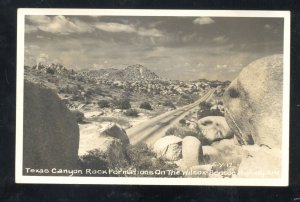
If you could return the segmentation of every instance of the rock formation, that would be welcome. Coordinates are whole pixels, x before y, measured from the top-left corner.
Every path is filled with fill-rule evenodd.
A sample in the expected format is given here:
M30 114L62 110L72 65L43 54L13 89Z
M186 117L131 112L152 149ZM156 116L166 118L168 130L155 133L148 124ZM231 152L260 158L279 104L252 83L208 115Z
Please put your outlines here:
M76 119L73 114L69 111L65 105L53 91L37 84L30 83L25 81L24 90L24 126L23 141L23 168L32 168L41 169L57 167L58 168L71 168L77 166L78 157L77 155L79 143L79 130Z
M202 133L208 144L210 144L215 141L225 139L232 138L233 136L233 132L229 127L224 117L218 116L208 116L203 118L198 121L199 128L200 128Z
M182 139L176 136L170 135L171 136L166 136L162 138L155 142L154 147L153 145L153 150L158 158L161 157L167 160L175 161L180 159L182 156L182 147L181 149L182 143Z
M199 165L203 163L203 156L202 145L200 141L195 137L191 136L187 136L183 138L182 145L182 157L184 165L189 168L193 166Z
M257 60L246 66L235 80L231 84L225 92L223 97L225 110L225 118L229 125L234 131L236 138L241 145L252 145L256 148L255 152L249 150L249 157L243 160L239 169L239 176L244 176L246 170L270 172L280 171L280 151L281 147L282 131L282 111L283 63L283 59L282 55L274 55ZM275 174L267 177L277 177L279 174ZM249 175L248 177L258 177ZM267 148L268 152L265 151Z

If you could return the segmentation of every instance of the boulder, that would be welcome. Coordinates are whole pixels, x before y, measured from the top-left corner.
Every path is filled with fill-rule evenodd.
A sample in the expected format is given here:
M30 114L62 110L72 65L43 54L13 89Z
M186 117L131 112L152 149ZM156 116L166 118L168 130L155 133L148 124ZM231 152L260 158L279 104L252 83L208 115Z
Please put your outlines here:
M202 145L200 141L195 137L191 136L187 136L183 138L182 143L182 156L183 162L185 165L185 166L189 168L190 167L202 164L204 160L203 157Z
M207 144L211 144L212 142L224 139L232 138L233 136L233 132L229 127L224 117L220 116L208 116L203 118L198 121L199 128L200 128L204 137L205 141Z
M225 117L227 122L234 132L240 144L252 144L265 145L270 148L281 148L282 122L282 101L283 97L282 93L283 83L283 59L282 55L274 55L254 61L244 68L239 75L230 85L224 93L223 99L225 110Z
M60 99L55 92L43 86L25 81L24 86L24 101L23 134L23 168L30 168L43 169L56 167L57 168L73 168L77 166L78 158L79 134L79 128L75 117Z
M211 163L217 160L220 154L218 150L215 148L211 146L202 146L203 154L204 162L207 163Z
M214 142L211 146L219 151L218 152L219 155L213 156L215 155L211 155L211 157L215 157L210 159L216 162L228 164L228 163L232 166L238 166L242 160L247 154L247 152L239 145L235 144L235 142L233 138L231 139L224 139L220 141Z
M248 150L249 154L240 164L238 169L237 178L279 178L281 175L281 157L280 159L281 153L279 149L270 149L266 147L252 146L249 149L249 147L244 150Z
M253 177L257 178L268 177L279 177L281 172L280 168L281 156L282 122L283 76L283 55L273 55L254 61L244 68L239 75L230 85L224 93L223 99L225 110L225 117L228 124L234 131L237 142L242 145L251 145L245 147L249 153L248 157L243 159L238 169L238 173L237 177ZM272 175L265 173L273 173Z
M174 161L179 160L182 156L182 139L176 136L170 135L171 136L166 136L156 141L153 146L153 150L158 158L161 157L167 160Z
M115 123L112 123L103 128L99 135L101 136L108 137L112 137L118 139L120 139L123 143L124 145L128 145L129 143L129 139L126 132L122 127Z

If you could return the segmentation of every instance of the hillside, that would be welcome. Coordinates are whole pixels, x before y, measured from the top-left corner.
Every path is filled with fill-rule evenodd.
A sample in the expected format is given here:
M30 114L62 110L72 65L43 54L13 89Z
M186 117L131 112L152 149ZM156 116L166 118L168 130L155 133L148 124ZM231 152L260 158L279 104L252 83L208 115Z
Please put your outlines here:
M127 67L123 69L107 68L106 69L92 70L82 71L81 73L88 76L92 77L96 77L100 79L110 80L127 81L135 81L148 80L146 81L156 80L160 79L160 77L150 70L143 66L139 64L135 64L137 65L132 65Z

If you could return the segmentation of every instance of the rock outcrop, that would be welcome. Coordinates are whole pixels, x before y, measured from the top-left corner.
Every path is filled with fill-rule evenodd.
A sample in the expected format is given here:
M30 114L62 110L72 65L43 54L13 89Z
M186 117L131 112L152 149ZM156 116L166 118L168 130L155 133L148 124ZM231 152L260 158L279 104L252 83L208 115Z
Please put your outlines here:
M53 91L42 86L25 81L24 88L24 103L23 150L23 168L36 168L41 169L57 167L58 168L72 168L77 166L78 157L77 153L79 144L79 130L76 119L74 116L65 105Z
M127 135L125 130L122 127L115 123L112 123L107 126L101 131L100 136L108 137L112 137L118 139L122 141L124 145L128 145L129 143L129 139Z
M224 117L218 116L208 116L203 118L198 121L199 128L200 128L204 137L208 144L211 144L212 142L224 139L232 138L233 136L233 132L229 127Z
M265 145L271 148L280 148L281 146L282 105L283 69L283 60L282 55L275 55L256 60L243 69L237 78L233 81L225 92L223 97L225 110L225 117L227 122L233 130L238 140L242 144L252 144Z
M156 141L153 147L153 151L155 152L157 157L159 158L161 157L167 160L174 161L179 160L182 156L182 139L176 136L170 135L171 136L166 136Z
M230 127L234 130L235 136L238 142L243 145L254 145L252 146L246 146L249 153L248 158L244 158L241 163L238 170L238 177L270 177L272 178L280 176L280 171L282 128L282 101L283 97L282 93L283 89L283 59L282 55L273 55L255 61L245 67L239 75L231 84L225 92L223 98L225 110L225 117ZM269 173L268 176L264 174Z
M204 161L203 156L202 145L200 141L195 137L191 136L187 136L183 138L182 143L182 158L184 165L188 168L198 165L203 164Z

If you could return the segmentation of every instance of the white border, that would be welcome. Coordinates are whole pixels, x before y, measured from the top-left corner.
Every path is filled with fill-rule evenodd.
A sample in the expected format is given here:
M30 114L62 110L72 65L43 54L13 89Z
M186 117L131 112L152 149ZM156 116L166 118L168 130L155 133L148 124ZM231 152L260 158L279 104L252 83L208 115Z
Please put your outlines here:
M289 168L289 114L290 92L290 11L256 11L234 10L156 10L134 9L26 9L22 8L18 10L17 33L17 75L16 106L16 148L15 171L15 183L22 183L49 184L109 184L152 185L201 185L234 186L288 186ZM249 17L272 18L279 17L284 19L284 48L283 52L284 56L283 94L283 108L282 119L283 123L282 132L282 174L280 179L261 179L221 178L217 179L211 178L161 178L139 177L67 177L63 176L59 177L45 176L23 176L22 172L23 158L23 108L24 64L24 55L25 15L94 15L117 16L184 16L197 17L201 16L220 17Z

